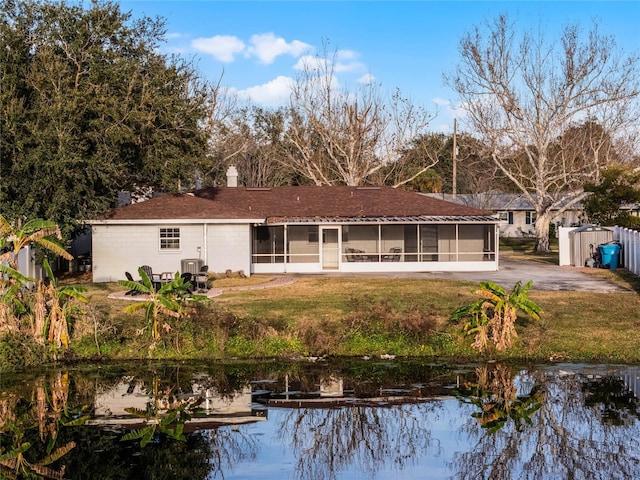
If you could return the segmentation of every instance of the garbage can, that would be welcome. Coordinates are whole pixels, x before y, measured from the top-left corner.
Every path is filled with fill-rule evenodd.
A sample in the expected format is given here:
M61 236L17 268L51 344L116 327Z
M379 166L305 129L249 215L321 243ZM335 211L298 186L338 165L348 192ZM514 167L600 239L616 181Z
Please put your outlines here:
M607 244L603 244L598 247L600 251L601 257L601 263L604 268L614 269L618 268L618 262L620 250L620 245L617 243L609 243Z

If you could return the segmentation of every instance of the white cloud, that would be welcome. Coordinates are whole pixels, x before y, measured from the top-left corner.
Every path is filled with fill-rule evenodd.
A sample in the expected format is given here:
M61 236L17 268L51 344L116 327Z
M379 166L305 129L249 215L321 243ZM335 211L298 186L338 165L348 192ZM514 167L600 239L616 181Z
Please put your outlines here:
M168 40L184 38L187 36L183 34L178 32L171 32L173 33L168 33L167 32L166 37Z
M245 51L245 44L238 38L234 36L220 35L213 36L215 37L203 38L203 37L194 39L191 43L192 47L198 51L213 55L217 60L228 63L234 61L234 55Z
M362 84L369 85L370 85L375 82L375 76L369 73L370 74L366 74L361 77L357 79L357 82Z
M365 68L363 64L359 61L358 62L359 54L351 50L339 50L336 55L336 63L335 68L336 72L350 72L363 70Z
M251 45L246 52L247 56L256 56L263 64L271 64L279 55L290 55L294 57L298 57L306 51L310 50L311 46L303 42L297 40L287 43L282 37L277 37L272 33L265 33L252 35L250 41Z
M349 50L341 50L336 52L335 61L333 65L334 72L339 73L361 71L365 69L365 65L358 61L357 62L358 55L357 53ZM334 59L330 55L328 59L311 55L303 55L294 66L294 70L304 70L305 67L313 69L324 70L327 68L327 62L330 62Z
M298 71L304 70L307 68L314 69L318 69L326 63L322 60L312 55L305 55L301 56L293 67L294 70L300 70Z
M435 98L431 101L436 105L437 111L438 122L430 125L430 130L437 132L450 134L453 130L453 120L457 119L459 127L460 128L467 114L467 113L462 104L453 104L448 100L440 98Z
M244 90L238 90L237 94L242 98L248 99L260 104L267 106L280 106L286 104L289 98L291 92L291 88L293 80L289 77L283 76L279 76L265 84L247 88Z

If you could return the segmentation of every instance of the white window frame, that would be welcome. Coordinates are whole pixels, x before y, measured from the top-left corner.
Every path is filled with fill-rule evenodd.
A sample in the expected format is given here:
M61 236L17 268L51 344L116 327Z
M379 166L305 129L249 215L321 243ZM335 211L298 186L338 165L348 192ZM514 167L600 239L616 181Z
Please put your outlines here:
M180 251L181 247L181 232L179 227L159 227L159 251Z
M514 221L513 220L513 212L507 211L502 211L500 212L499 213L499 220L510 225L513 225Z
M536 221L536 212L534 211L526 211L525 214L525 223L528 225L534 225Z

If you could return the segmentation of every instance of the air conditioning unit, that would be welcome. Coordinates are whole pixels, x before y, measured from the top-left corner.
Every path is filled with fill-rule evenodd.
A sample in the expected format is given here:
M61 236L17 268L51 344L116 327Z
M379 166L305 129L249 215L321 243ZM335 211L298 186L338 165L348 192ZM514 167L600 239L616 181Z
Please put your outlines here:
M204 264L204 260L200 259L181 259L181 273L185 273L188 272L192 274L192 275L196 275Z

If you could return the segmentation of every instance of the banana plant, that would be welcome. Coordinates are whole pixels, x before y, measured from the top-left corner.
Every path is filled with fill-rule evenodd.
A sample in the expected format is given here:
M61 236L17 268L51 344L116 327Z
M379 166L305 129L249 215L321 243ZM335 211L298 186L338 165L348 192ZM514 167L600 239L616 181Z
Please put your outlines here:
M119 284L129 289L134 290L146 296L144 300L133 303L125 308L125 312L130 314L143 310L145 314L145 320L151 327L153 341L160 339L159 318L161 314L180 319L185 313L185 302L190 301L200 301L207 300L206 296L190 294L190 283L185 281L176 271L174 279L161 285L159 289L156 289L153 281L143 269L139 267L140 282L125 280L119 280Z
M68 260L72 260L73 256L70 254L58 243L54 239L61 240L62 236L58 226L55 222L39 219L33 219L28 221L23 224L19 219L15 225L0 214L0 251L4 251L0 256L0 262L7 261L12 268L18 271L18 256L20 251L28 245L35 244L46 250L51 252Z
M42 339L47 339L55 348L69 349L69 326L70 320L74 314L83 313L74 302L88 303L88 299L83 294L84 288L73 286L60 286L58 281L53 272L46 257L43 261L43 266L48 278L47 282L40 280L36 288L34 311L35 322L34 333L36 340L42 343Z
M519 280L509 293L502 286L490 281L480 282L480 287L473 292L481 298L475 302L459 308L453 312L451 319L455 321L467 318L463 331L470 335L475 335L472 347L483 353L493 343L498 352L507 349L512 345L513 340L517 335L515 324L519 311L538 321L543 312L541 308L527 297L533 283L531 280L523 286Z
M185 423L191 420L191 411L198 407L202 400L201 398L190 398L178 400L170 394L160 394L158 377L154 372L152 397L145 410L134 408L125 408L126 412L139 418L144 419L146 424L143 428L132 430L121 437L121 441L140 441L140 445L143 449L153 438L157 434L162 433L176 440L185 441L184 428Z

